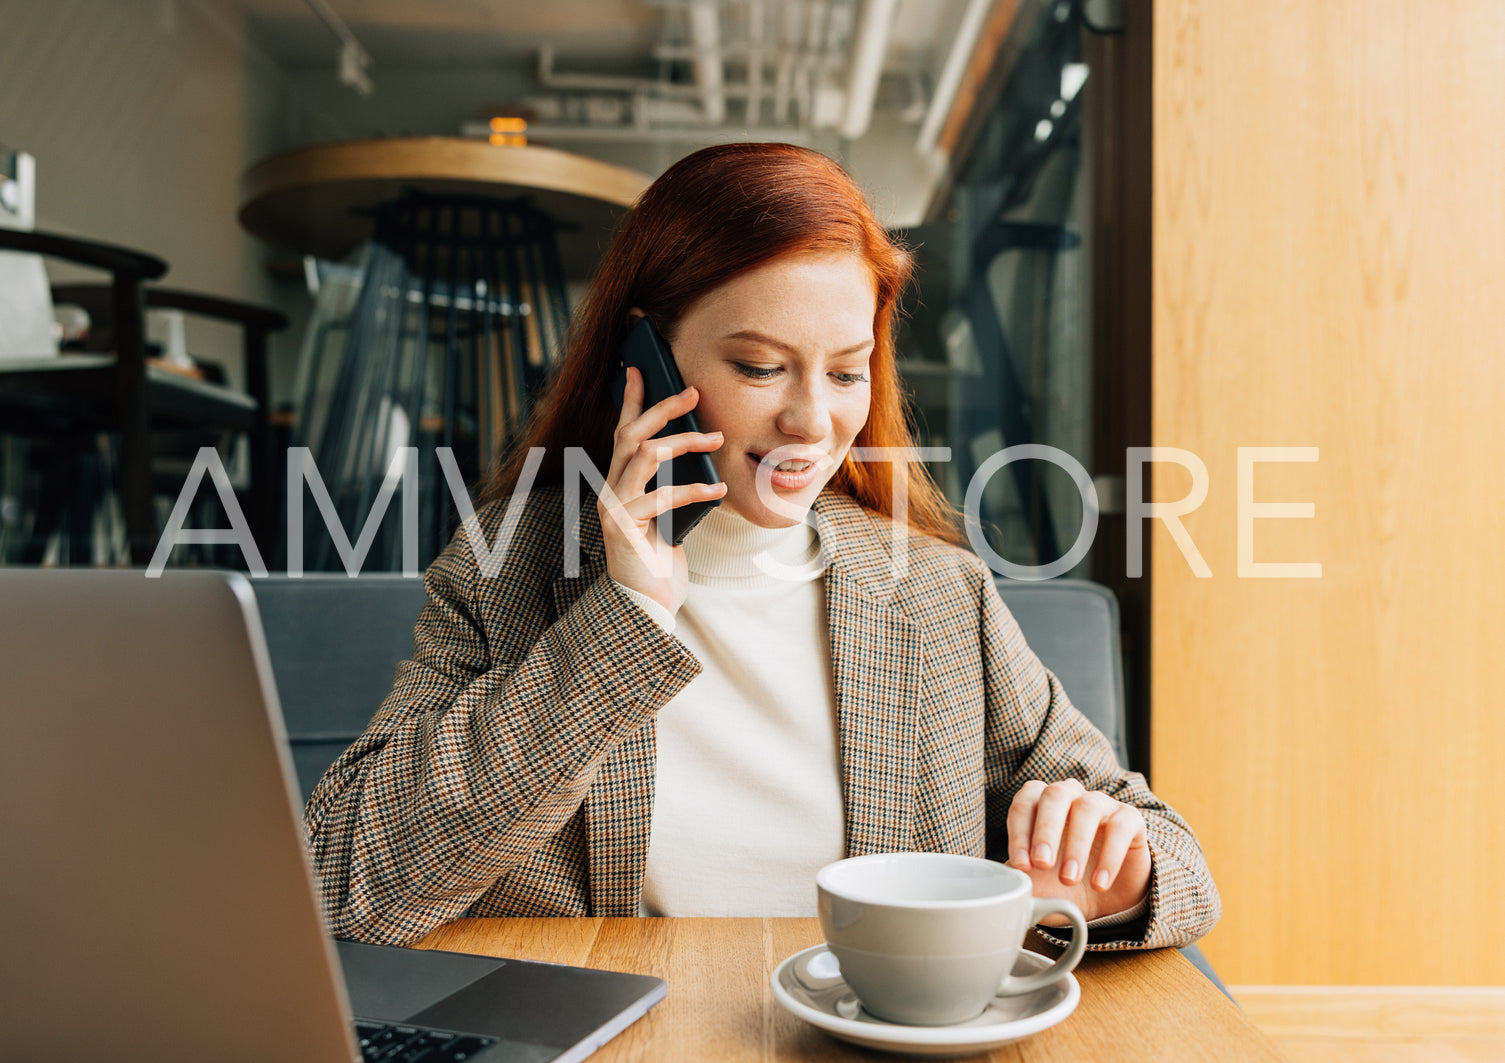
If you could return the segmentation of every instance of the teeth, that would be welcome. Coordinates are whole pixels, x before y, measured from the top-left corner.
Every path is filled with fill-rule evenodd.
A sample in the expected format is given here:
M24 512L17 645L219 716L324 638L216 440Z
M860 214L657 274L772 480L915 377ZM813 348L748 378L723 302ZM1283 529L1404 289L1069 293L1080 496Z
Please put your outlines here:
M779 463L776 467L779 471L802 471L810 466L812 463L808 461L784 461Z

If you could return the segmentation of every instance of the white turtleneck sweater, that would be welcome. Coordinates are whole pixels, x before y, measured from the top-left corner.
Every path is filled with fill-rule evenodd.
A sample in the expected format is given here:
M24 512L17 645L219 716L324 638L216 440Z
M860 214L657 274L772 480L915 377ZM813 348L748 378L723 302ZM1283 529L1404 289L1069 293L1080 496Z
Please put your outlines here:
M645 595L627 593L694 653L704 669L657 716L657 758L652 822L641 913L682 916L815 915L815 871L845 854L836 716L822 567L815 530L803 525L782 529L762 529L721 506L711 511L684 541L689 571L688 596L675 618Z
M837 724L822 562L816 532L806 525L766 530L718 506L685 538L690 588L677 617L649 597L625 587L621 589L662 627L682 640L702 664L702 672L659 712L654 803L640 914L652 916L815 916L815 874L822 866L845 856ZM1109 928L1137 919L1150 909L1148 896L1131 910L1090 921L1091 928Z

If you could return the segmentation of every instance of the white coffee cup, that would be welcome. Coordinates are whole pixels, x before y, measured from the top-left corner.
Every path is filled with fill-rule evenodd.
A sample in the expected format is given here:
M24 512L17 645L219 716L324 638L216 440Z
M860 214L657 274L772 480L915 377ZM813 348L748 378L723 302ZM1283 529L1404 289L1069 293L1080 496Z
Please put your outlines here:
M1030 993L1060 980L1077 965L1085 949L1087 934L1083 913L1068 899L1034 899L1027 874L996 861L951 854L907 852L854 857L827 865L817 873L818 913L829 951L837 958L843 979L870 1014L899 1024L933 1026L963 1022L980 1014L994 996ZM1053 913L1067 917L1073 929L1070 946L1050 968L1029 977L1009 976L1030 926Z

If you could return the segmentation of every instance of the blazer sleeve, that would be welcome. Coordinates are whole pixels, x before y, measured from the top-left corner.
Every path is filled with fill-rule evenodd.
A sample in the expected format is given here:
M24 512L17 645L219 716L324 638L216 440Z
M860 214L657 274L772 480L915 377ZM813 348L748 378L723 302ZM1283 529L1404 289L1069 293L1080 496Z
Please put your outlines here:
M1147 948L1188 945L1211 929L1222 911L1219 895L1197 840L1186 820L1150 790L1142 774L1121 768L1106 737L1072 705L1060 683L1027 646L1020 629L1000 599L991 578L984 578L981 593L981 623L987 706L987 812L989 857L1008 861L1007 812L1019 788L1028 780L1054 781L1070 777L1141 810L1146 821L1152 865L1148 916L1120 926L1090 931L1089 949ZM1060 945L1065 943L1056 933L1041 930L1042 935Z
M393 687L362 736L334 763L312 793L305 815L309 849L334 935L381 943L407 943L465 912L489 887L562 828L580 806L603 760L700 671L695 658L628 598L603 571L560 613L554 612L553 587L560 568L526 547L513 546L495 579L481 575L463 529L424 575L428 599L416 622L414 658L399 665ZM526 540L527 520L516 536Z

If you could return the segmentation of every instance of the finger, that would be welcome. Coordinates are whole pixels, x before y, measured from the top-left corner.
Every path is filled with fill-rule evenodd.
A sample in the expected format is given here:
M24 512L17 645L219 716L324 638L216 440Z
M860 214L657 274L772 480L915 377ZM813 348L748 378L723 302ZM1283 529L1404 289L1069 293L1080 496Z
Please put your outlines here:
M1061 842L1059 879L1063 884L1073 886L1079 883L1084 876L1103 822L1112 814L1118 803L1102 792L1085 792L1071 803Z
M628 436L641 441L655 436L672 420L693 410L698 403L699 391L692 386L655 404L640 412L626 427Z
M1076 779L1067 779L1047 785L1037 805L1030 843L1030 858L1033 866L1038 869L1046 869L1055 866L1064 827L1072 804L1086 789Z
M654 405L645 411L640 410L643 388L640 372L629 366L627 387L624 391L623 410L613 434L613 450L608 479L614 480L633 453L645 441L652 438L672 420L692 410L698 402L699 394L693 386ZM636 395L637 402L633 405L634 415L628 419L629 394ZM633 381L635 376L638 382L634 389Z
M1095 869L1092 873L1091 885L1094 890L1104 892L1111 888L1121 869L1127 853L1135 843L1147 844L1146 825L1142 814L1138 809L1126 804L1120 804L1104 822L1103 835Z
M625 504L622 508L636 521L645 522L670 510L694 503L718 498L725 494L727 486L723 481L715 484L691 484L662 487L642 495Z
M639 445L636 451L629 457L616 482L618 494L640 495L663 463L686 453L714 451L722 445L723 437L720 432L705 433L682 433L671 436L650 438Z
M673 548L658 535L652 532L652 516L635 514L627 504L616 503L601 514L601 528L609 550L625 547L636 559L635 564L629 561L629 567L637 567L640 575L656 580L672 578L675 564ZM619 563L627 559L619 554L616 559ZM622 580L627 586L634 585Z
M641 415L644 386L641 371L634 367L627 367L625 375L626 379L619 418L613 432L613 449L607 475L608 482L614 482L630 455L623 454L621 443L631 424Z
M1038 780L1029 780L1021 786L1010 805L1006 820L1006 828L1010 846L1009 863L1021 870L1030 870L1030 840L1034 823L1036 806L1045 788L1045 782Z
M619 413L618 428L627 425L641 415L644 387L641 370L629 366L626 370L626 381L621 409Z

